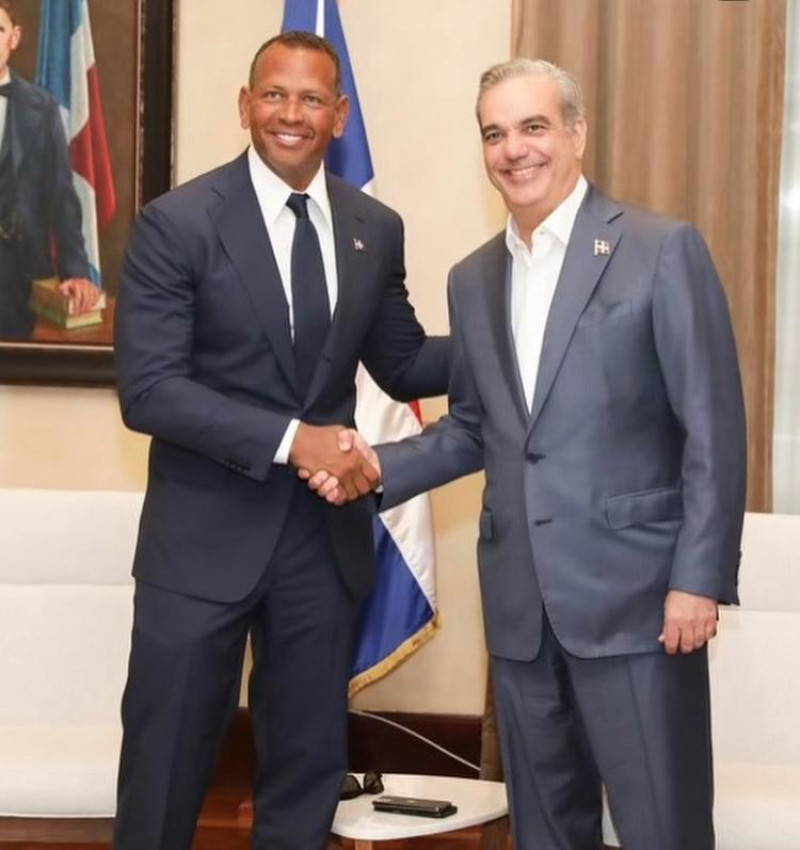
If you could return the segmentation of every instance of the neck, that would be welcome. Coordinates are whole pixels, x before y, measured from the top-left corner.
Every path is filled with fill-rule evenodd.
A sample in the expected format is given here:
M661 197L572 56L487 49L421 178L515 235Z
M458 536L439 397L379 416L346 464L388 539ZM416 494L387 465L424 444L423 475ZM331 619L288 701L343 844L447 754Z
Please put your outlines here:
M580 178L580 170L574 177L555 203L551 202L533 207L522 207L510 210L520 238L530 250L531 246L532 234L573 192Z

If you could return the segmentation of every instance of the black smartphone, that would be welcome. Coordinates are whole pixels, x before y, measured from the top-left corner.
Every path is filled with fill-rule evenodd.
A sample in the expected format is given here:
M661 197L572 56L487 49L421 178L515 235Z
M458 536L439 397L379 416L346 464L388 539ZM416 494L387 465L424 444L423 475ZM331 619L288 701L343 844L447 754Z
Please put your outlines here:
M383 795L373 800L373 807L378 811L427 817L442 818L454 814L458 808L449 801L387 795Z

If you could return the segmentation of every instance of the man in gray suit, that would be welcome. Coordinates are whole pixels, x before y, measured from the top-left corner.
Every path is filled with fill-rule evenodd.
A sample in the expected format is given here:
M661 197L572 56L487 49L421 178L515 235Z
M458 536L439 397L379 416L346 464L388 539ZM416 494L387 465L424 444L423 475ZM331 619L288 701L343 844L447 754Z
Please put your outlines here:
M587 127L579 90L571 75L545 61L515 60L488 70L482 77L477 106L486 170L510 210L507 229L454 267L448 284L453 356L448 415L414 439L377 448L385 508L484 466L486 476L477 547L487 643L492 659L502 752L507 774L514 844L516 850L587 850L601 847L601 783L606 786L616 827L626 850L710 850L714 845L712 814L713 789L706 642L716 634L717 604L735 604L746 474L744 412L736 352L726 301L708 251L694 227L610 200L580 175ZM321 473L310 483L332 502L340 499L335 480Z

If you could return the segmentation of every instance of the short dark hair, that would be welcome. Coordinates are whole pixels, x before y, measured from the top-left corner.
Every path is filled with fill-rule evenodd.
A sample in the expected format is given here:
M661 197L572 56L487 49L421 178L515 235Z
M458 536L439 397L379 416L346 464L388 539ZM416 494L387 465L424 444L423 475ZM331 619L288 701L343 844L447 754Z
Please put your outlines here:
M10 19L13 26L17 26L17 18L16 13L12 4L9 0L0 0L0 10L4 10Z
M334 65L335 73L334 83L335 93L337 97L341 94L341 67L338 55L329 41L313 33L304 31L292 30L274 36L263 43L256 52L250 66L248 85L251 89L255 83L255 75L257 63L260 57L267 49L276 44L283 45L292 48L301 48L318 51L328 56ZM0 0L1 4L5 0Z

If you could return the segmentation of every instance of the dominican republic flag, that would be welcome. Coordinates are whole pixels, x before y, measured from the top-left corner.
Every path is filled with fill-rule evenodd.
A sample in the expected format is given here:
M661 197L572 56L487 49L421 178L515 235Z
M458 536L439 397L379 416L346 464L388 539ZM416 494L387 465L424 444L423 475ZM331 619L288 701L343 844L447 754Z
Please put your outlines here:
M99 82L95 60L87 0L42 0L36 74L36 83L51 92L59 104L69 148L74 184L81 206L84 243L90 266L90 277L96 285L101 286L98 231L109 223L115 213L116 201L109 151L100 97Z
M434 541L429 498L424 494L373 519L377 568L376 587L363 606L350 687L350 695L386 674L432 636L437 626ZM340 59L343 91L350 99L350 111L346 130L342 138L333 140L326 155L326 168L371 195L374 176L365 129L336 0L285 0L282 30L312 31L331 42ZM397 440L420 432L419 408L393 401L380 390L361 366L357 376L358 398L356 416L357 427L369 443Z

